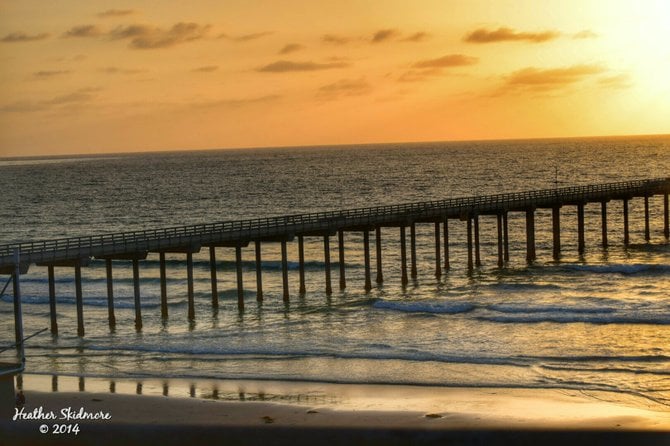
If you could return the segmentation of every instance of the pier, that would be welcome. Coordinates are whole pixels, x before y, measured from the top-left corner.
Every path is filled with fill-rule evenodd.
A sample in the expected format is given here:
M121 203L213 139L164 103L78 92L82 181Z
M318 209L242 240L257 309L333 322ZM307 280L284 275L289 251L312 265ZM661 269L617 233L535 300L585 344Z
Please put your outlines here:
M244 311L245 302L242 266L244 256L254 252L256 269L256 301L263 302L262 244L279 243L281 247L282 294L284 302L289 302L291 295L288 271L287 243L298 243L299 293L305 294L305 237L318 238L323 240L324 288L327 296L333 292L331 264L331 238L338 246L339 259L338 284L341 290L347 288L344 234L348 232L362 233L364 258L364 288L366 292L372 290L371 237L374 233L376 271L375 284L384 283L381 237L381 228L397 228L399 237L401 282L404 287L417 275L417 225L429 224L434 232L435 276L439 278L450 269L450 225L465 224L467 238L467 268L471 271L481 266L483 262L480 249L480 216L494 216L497 227L497 266L503 269L510 259L508 213L520 213L525 216L526 261L532 264L537 258L535 236L535 215L537 209L551 209L552 253L556 261L561 256L561 207L574 206L577 212L578 253L583 254L586 248L585 225L585 206L600 205L602 245L605 249L611 243L608 231L608 203L614 200L622 201L623 245L629 244L629 201L636 199L644 199L644 236L647 243L651 238L651 228L649 199L655 196L663 197L663 236L669 238L669 205L670 177L470 197L394 205L205 224L61 239L0 245L0 274L8 274L14 279L15 303L20 308L18 277L33 267L45 268L48 278L51 333L58 334L54 267L74 268L77 329L78 336L84 336L85 330L81 270L89 265L92 259L105 260L109 327L115 327L113 272L114 262L132 262L135 328L142 329L140 264L150 255L159 257L161 316L168 319L166 272L166 254L184 254L187 280L188 319L196 319L193 284L193 254L208 248L211 273L211 305L218 308L217 248L234 248L238 310Z

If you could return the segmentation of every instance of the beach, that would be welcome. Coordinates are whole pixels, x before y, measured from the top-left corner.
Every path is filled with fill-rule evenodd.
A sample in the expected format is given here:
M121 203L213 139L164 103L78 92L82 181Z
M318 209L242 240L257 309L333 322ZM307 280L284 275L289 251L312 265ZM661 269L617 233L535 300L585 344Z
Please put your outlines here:
M666 444L670 439L670 413L653 406L646 408L608 392L584 392L553 389L463 388L266 381L198 381L196 395L192 397L187 394L194 384L186 381L144 381L139 388L137 380L114 381L115 393L102 391L111 382L105 379L88 379L85 385L92 390L72 391L76 377L60 379L63 391L25 390L26 405L16 420L3 419L1 426L2 437L12 444L181 444L187 441L212 442L223 440L225 444L360 444L443 444L450 441L456 444L562 444L568 441L587 445L599 440L611 444ZM42 376L31 376L32 387L42 389L51 378ZM78 424L78 433L66 432L71 429ZM160 395L167 387L171 395ZM131 393L141 388L143 395ZM20 419L32 415L38 419ZM49 432L40 434L40 426ZM54 433L54 429L66 430L62 433Z

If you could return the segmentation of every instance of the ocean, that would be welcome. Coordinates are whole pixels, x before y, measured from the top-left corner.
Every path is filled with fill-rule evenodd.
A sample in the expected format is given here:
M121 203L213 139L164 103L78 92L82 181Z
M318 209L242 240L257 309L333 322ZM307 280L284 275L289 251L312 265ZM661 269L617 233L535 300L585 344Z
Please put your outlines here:
M208 251L195 254L195 321L188 321L185 255L167 254L169 319L161 320L158 254L152 254L140 264L143 329L135 331L131 262L113 262L117 327L108 327L104 261L94 261L83 270L85 337L77 337L73 268L55 268L59 335L53 338L47 331L26 342L27 374L145 379L158 378L280 380L490 387L554 388L587 392L603 390L632 404L670 410L670 245L663 235L662 197L650 198L651 242L644 241L643 199L630 201L631 244L624 248L622 206L617 200L609 204L609 248L603 250L600 240L600 205L586 205L586 253L578 255L576 208L567 206L561 210L562 258L557 262L552 259L551 211L536 211L537 262L526 263L524 214L510 213L510 263L498 269L495 217L480 217L482 266L467 273L465 222L450 220L450 270L435 278L433 224L417 224L418 277L403 288L401 282L398 228L382 228L384 284L374 284L374 240L372 236L373 290L365 293L362 233L345 233L347 288L339 291L337 238L331 240L333 294L325 293L323 239L306 237L307 293L298 294L298 243L289 243L290 304L283 304L279 244L263 244L264 303L256 304L254 247L243 248L246 309L238 312L234 248L217 248L220 307L212 310ZM670 136L647 137L427 143L199 151L34 158L0 159L0 244L251 218L658 177L670 176ZM20 280L26 336L49 326L47 268L33 266ZM0 299L0 346L13 344L12 285Z

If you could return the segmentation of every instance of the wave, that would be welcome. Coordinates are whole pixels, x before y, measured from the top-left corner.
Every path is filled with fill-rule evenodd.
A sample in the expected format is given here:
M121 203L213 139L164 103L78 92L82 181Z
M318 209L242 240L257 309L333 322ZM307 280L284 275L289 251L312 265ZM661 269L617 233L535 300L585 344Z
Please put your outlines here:
M641 264L597 264L589 265L575 264L561 265L561 269L572 271L583 272L598 274L610 274L633 275L666 275L670 274L670 265L662 264Z
M442 314L457 314L468 313L478 308L474 304L463 302L411 302L391 301L377 300L372 306L377 309L389 310L407 313L419 313Z
M497 316L478 316L477 320L488 322L511 324L510 323L518 324L523 323L575 323L606 324L638 324L661 325L670 325L670 316L666 315L652 315L600 314L596 313L592 314L585 314L573 313L569 311L563 314L548 314L544 313Z

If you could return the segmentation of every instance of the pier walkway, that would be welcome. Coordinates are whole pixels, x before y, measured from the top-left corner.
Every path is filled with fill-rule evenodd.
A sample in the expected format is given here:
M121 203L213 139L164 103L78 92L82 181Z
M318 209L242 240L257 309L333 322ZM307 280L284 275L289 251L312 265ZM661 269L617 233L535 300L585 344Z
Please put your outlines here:
M91 259L105 259L107 266L110 325L114 324L112 261L133 261L136 316L136 326L141 329L141 322L138 262L146 258L149 253L159 253L161 269L161 312L167 318L167 302L165 282L165 253L186 253L188 277L189 319L194 317L193 292L193 265L192 254L200 251L202 247L209 247L212 279L212 305L218 306L215 247L236 247L238 307L244 309L241 261L243 248L254 242L255 246L258 301L262 300L261 244L269 242L281 243L284 301L289 299L286 243L298 239L300 274L300 292L304 294L304 237L323 237L327 293L332 292L330 270L330 237L338 235L340 262L340 289L345 287L343 232L357 231L363 233L365 258L365 289L371 290L369 233L374 231L376 236L377 282L382 283L380 227L396 227L400 229L402 283L407 284L406 228L410 228L411 277L416 277L415 223L435 223L435 274L439 277L443 269L449 268L449 219L467 221L468 268L480 265L479 246L479 215L496 215L498 225L498 264L502 267L509 259L507 216L508 212L524 212L526 217L526 252L529 263L535 260L535 210L539 208L552 209L553 251L555 259L560 256L560 207L577 206L579 247L580 254L584 249L584 205L591 203L601 203L602 244L607 247L607 203L612 200L623 201L624 243L628 244L628 200L643 197L645 205L645 238L649 241L649 198L658 195L664 196L664 237L669 238L668 196L670 192L670 177L459 198L395 205L214 223L51 240L0 245L0 274L25 274L32 265L48 268L52 320L51 331L57 333L55 314L54 267L70 266L75 268L76 297L79 334L84 334L80 268L88 265ZM18 265L16 259L18 252L21 256Z

